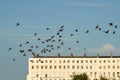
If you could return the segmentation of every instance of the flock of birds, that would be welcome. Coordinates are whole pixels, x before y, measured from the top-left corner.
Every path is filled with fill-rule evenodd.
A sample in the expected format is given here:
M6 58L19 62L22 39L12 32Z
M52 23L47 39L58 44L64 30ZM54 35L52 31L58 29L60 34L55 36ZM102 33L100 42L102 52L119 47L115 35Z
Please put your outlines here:
M50 53L55 49L60 49L64 44L63 35L62 37L62 32L64 32L64 25L60 26L60 27L57 32L56 34L55 32L55 34L48 37L47 39L43 40L41 36L40 38L38 35L39 34L35 32L34 34L33 32L33 38L34 36L36 40L37 38L37 42L41 43L41 44L45 46L39 46L39 44L35 45L31 45L30 43L32 43L30 41L26 41L22 44L21 42L18 46L20 47L19 52L20 53L24 56L26 56L31 53L34 58L36 55L39 56L39 54L46 53ZM96 25L95 28L95 30L98 30L106 34L110 33L110 29L106 30L105 30L101 27L98 25ZM115 28L114 29L112 32L112 34L116 34L116 30L118 27L118 25L114 25L114 24L110 22L108 25L111 27ZM40 48L43 47L41 51L39 52L41 53L36 53L35 50L36 49ZM29 48L27 49L23 49L23 45L29 46ZM90 33L90 30L89 29L85 31L85 35L86 34ZM14 48L10 47L9 46L8 51L12 51L13 49ZM74 32L76 32L76 33L79 32L79 29L74 29ZM20 23L16 23L16 27L20 27ZM73 33L72 33L68 36L73 37L75 33ZM48 26L46 29L47 31L51 29L49 27ZM68 47L68 50L71 50L72 48L73 47ZM79 42L79 40L74 41L78 44ZM13 58L13 61L17 60L15 59L17 58ZM87 48L84 48L84 52L86 49ZM56 43L58 44L53 44Z

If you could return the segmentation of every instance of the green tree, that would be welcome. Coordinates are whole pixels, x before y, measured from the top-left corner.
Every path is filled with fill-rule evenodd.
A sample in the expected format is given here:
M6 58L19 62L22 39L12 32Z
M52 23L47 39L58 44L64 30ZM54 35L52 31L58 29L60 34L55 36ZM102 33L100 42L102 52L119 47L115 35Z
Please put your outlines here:
M109 80L106 78L101 76L100 79L101 80Z
M87 74L85 73L80 73L82 74L74 75L72 76L72 80L88 80L89 79Z

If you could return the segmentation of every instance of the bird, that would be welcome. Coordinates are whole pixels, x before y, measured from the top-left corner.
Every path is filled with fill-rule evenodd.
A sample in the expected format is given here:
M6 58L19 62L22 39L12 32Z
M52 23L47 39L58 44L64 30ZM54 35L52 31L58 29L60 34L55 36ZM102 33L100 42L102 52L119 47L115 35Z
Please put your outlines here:
M117 25L115 25L114 28L117 28Z
M14 61L17 59L13 58L13 62Z
M78 39L76 42L77 43L79 43Z
M113 26L113 23L111 22L110 21L109 26Z
M16 24L16 28L17 27L21 24L17 22Z
M100 26L96 25L95 29L98 29L99 27Z
M36 34L38 33L34 33L34 36L38 35Z
M26 40L26 44L29 44L31 42L27 41Z
M85 33L87 33L85 34L89 33L89 31L88 29Z
M70 34L71 38L74 34Z
M46 30L49 30L51 28L46 28Z
M68 47L69 51L71 48L72 47Z
M18 50L21 52L19 53L24 53L26 51L22 50Z
M107 35L109 32L109 30L105 31L102 32L105 32Z
M36 39L39 41L42 39L38 38Z
M75 32L78 32L78 29L75 29Z
M19 47L22 47L22 44L19 44Z
M11 46L9 49L8 47L8 51L12 50Z
M113 34L115 34L115 31L113 31Z

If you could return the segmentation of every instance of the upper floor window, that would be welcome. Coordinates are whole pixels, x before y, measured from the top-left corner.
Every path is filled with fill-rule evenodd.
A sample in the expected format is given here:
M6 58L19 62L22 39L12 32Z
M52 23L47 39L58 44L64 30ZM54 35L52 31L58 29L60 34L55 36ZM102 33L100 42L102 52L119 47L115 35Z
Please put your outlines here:
M32 69L34 69L34 66L32 66Z

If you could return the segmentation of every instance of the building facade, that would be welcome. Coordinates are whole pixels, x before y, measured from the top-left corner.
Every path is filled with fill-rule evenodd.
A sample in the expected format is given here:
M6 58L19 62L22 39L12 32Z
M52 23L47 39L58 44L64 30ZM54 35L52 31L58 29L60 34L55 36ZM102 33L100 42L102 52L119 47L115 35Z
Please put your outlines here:
M86 73L89 77L90 80L98 79L99 80L100 76L102 76L110 79L111 80L119 80L120 78L120 56L89 56L73 56L73 54L70 55L72 56L60 56L60 54L57 55L59 56L38 56L33 58L29 58L29 63L28 61L29 66L28 71L27 80L70 80L72 79L72 75L83 73Z

